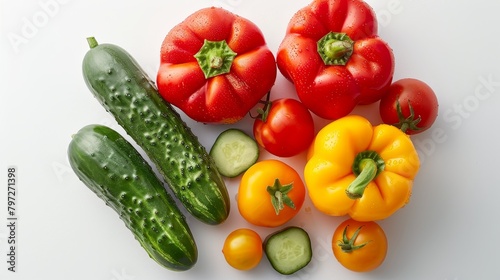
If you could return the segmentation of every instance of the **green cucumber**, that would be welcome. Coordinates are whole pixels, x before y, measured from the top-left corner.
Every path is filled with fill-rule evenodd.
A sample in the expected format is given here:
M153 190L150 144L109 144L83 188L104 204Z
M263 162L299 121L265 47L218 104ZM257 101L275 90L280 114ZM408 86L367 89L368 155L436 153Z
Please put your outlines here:
M224 131L218 136L211 149L210 153L221 175L231 178L239 175L245 171L257 161L259 156L259 148L257 142L240 129L231 128Z
M198 139L170 104L164 101L159 94L155 85L131 55L120 47L112 44L98 44L94 37L87 38L90 48L83 60L83 76L88 87L104 108L114 116L118 124L122 126L129 136L140 146L155 165L170 188L189 213L204 223L215 225L221 223L228 218L230 207L230 202L226 186L212 159Z
M71 167L82 182L108 205L118 213L120 217L152 259L161 265L171 270L182 271L190 269L197 261L197 246L185 218L150 166L133 146L117 132L108 127L100 125L88 125L79 130L73 137L68 148L68 156Z
M285 275L290 275L305 267L312 260L312 251L310 238L307 232L300 227L290 226L269 235L264 242L264 249L267 257L273 268L278 272Z

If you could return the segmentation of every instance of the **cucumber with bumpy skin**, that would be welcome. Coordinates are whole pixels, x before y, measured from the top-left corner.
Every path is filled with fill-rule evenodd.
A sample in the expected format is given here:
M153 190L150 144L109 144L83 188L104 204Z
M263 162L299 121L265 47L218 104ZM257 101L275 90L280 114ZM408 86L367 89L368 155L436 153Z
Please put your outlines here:
M73 137L68 148L68 156L71 167L82 182L107 204L118 213L120 217L152 259L168 269L182 271L190 269L197 262L197 247L185 218L152 169L135 148L118 133L110 128L102 125L88 125L81 129Z
M169 103L165 102L158 93L155 85L131 55L120 47L112 44L98 44L94 37L87 38L90 48L83 59L83 76L88 87L104 108L114 116L116 120L143 150L155 165L175 195L189 212L198 219L208 224L219 224L226 220L229 214L230 202L225 184L212 159L197 138Z

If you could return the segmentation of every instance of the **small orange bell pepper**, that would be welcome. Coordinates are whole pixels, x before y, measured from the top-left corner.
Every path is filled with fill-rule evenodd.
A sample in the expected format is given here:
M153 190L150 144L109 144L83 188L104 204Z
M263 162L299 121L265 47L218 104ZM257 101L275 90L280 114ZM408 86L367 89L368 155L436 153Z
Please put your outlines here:
M351 115L339 119L329 124L319 131L308 154L309 158L305 166L304 177L310 198L317 209L326 214L334 216L348 215L352 218L359 221L373 221L387 218L409 202L412 190L413 182L420 165L418 155L409 136L394 126L383 124L374 126L365 118Z

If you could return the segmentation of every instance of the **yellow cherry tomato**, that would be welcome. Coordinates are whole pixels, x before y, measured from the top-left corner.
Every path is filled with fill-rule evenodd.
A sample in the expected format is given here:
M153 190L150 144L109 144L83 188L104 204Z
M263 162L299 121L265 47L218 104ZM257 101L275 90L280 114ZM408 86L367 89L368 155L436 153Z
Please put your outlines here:
M225 240L222 251L227 263L234 268L240 270L249 270L257 266L261 260L263 255L262 240L260 236L253 230L245 228L241 228L230 233Z
M332 239L332 247L334 255L339 262L341 264L348 269L357 272L367 272L375 269L381 265L385 259L388 248L388 243L384 230L374 221L364 222L356 221L352 219L348 219L339 225L334 232Z

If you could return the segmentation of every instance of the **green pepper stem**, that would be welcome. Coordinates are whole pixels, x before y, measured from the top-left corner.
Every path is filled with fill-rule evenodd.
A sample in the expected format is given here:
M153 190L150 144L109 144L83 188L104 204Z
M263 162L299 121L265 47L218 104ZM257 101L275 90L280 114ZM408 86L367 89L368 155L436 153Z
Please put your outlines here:
M221 41L213 41L205 40L203 45L198 52L194 55L200 67L204 74L206 79L219 75L229 73L232 65L233 61L237 54L231 49L225 40Z
M323 61L326 65L345 65L348 61L352 54L354 49L354 42L344 33L330 32L320 39L317 43L317 50L321 57Z
M347 195L352 199L361 198L363 194L365 189L368 185L375 177L377 173L377 166L374 160L370 159L364 159L359 163L361 172L356 178L349 186L346 191Z
M94 38L96 37L88 37L87 40L89 47L92 49L98 46L98 43L96 39Z
M328 41L327 41L325 45L325 54L332 59L337 59L341 58L351 51L348 49L352 48L352 44L348 44L350 43L333 39Z
M349 198L353 199L357 199L362 197L364 192L366 188L369 184L385 167L385 161L376 152L372 151L363 151L358 154L354 160L353 167L352 165L353 173L357 176L346 189L346 193Z

